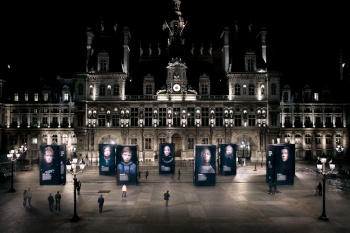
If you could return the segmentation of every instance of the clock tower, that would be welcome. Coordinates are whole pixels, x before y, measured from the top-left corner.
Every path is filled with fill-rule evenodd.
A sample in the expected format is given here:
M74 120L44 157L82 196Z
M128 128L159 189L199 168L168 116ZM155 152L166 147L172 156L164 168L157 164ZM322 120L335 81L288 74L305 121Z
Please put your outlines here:
M167 87L167 91L170 93L179 94L183 93L187 91L187 80L186 73L187 67L184 62L180 59L176 58L177 59L172 59L169 63L167 67L167 77L166 81Z

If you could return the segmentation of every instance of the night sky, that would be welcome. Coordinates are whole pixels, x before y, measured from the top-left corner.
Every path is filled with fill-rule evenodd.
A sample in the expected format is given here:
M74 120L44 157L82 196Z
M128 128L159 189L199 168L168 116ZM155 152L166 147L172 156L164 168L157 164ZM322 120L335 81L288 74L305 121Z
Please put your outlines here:
M85 31L87 26L98 24L103 20L117 20L119 29L126 26L130 28L132 39L141 35L148 36L161 32L164 21L169 21L167 13L173 9L172 0L130 1L113 1L113 4L102 1L90 1L95 3L77 6L82 3L65 3L61 0L54 4L49 0L46 4L30 3L2 3L0 17L1 39L2 43L0 55L0 78L4 79L8 76L29 79L40 77L51 78L58 76L69 78L75 72L80 71L78 61L84 61L85 51ZM317 80L338 78L338 49L348 50L350 41L348 19L346 19L346 6L332 3L305 6L294 1L278 1L284 4L274 4L264 5L259 0L257 5L250 3L239 4L235 1L220 0L212 1L203 1L183 0L181 4L182 15L188 23L188 29L196 30L196 35L200 33L205 36L219 38L224 26L230 26L232 32L235 19L239 22L252 20L253 25L266 26L268 32L267 45L272 54L267 56L268 62L274 62L277 69L285 74L284 79L290 81L306 83ZM11 72L7 68L7 64L11 64Z

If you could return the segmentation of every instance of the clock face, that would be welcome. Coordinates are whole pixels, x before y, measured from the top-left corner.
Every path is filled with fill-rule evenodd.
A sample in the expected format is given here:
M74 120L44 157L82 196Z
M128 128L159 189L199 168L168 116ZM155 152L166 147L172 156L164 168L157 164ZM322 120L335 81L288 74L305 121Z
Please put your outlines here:
M179 84L174 84L173 86L173 90L176 92L180 91L181 88Z

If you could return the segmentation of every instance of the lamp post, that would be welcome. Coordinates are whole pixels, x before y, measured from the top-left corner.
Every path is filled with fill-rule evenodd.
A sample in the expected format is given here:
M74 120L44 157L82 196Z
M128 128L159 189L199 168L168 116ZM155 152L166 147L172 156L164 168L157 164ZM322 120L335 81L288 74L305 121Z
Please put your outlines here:
M326 214L325 201L326 197L325 188L325 180L327 179L327 175L326 171L325 166L327 159L324 154L319 160L317 164L317 169L321 172L322 176L323 184L322 190L323 198L323 210L321 216L318 218L321 220L327 221L329 220ZM335 164L331 163L331 160L329 164L331 170L333 171L335 167Z
M18 150L12 149L9 152L9 154L7 154L7 158L11 161L11 187L8 192L12 193L17 191L13 188L13 178L14 174L13 173L14 167L14 163L21 155L23 153L27 150L26 144L23 144Z
M76 196L77 180L76 176L80 173L82 173L85 167L85 163L82 159L79 165L80 169L78 172L76 170L78 162L78 158L76 157L75 157L71 160L73 161L68 160L67 165L67 171L68 171L75 177L73 178L74 184L74 213L70 221L75 222L79 221L80 219L81 218L77 215L76 206Z

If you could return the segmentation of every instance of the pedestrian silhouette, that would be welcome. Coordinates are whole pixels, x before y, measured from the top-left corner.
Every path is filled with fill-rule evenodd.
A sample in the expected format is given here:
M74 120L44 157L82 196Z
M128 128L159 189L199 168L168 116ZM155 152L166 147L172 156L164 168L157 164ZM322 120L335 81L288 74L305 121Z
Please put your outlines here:
M127 190L127 188L125 184L123 184L122 189L122 198L126 198Z
M26 205L28 197L28 193L27 189L25 189L23 195L23 206L26 207Z
M103 196L102 193L98 199L99 209L99 213L102 213L103 210L104 198Z
M148 170L146 170L145 174L146 180L149 174Z
M318 190L319 196L322 196L322 185L320 181L317 187L318 187Z
M141 179L141 172L139 170L138 175L138 179Z
M31 204L32 192L30 188L28 188L27 192L28 204L30 208L31 206Z
M51 192L48 198L49 207L50 211L53 211L54 198L53 197L51 194Z
M180 168L179 170L178 168L178 180L180 180L181 172Z
M78 181L77 184L76 188L78 193L78 195L80 195L81 183L82 182Z
M56 205L55 208L56 210L60 210L60 206L61 194L59 192L58 190L55 196Z
M168 204L170 196L168 189L166 193L164 193L164 195L165 205L168 206Z
M273 184L269 183L269 193L267 194L272 194L273 193L272 189L272 185Z

